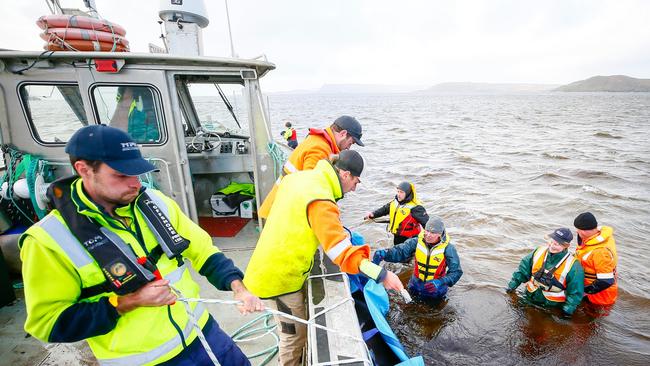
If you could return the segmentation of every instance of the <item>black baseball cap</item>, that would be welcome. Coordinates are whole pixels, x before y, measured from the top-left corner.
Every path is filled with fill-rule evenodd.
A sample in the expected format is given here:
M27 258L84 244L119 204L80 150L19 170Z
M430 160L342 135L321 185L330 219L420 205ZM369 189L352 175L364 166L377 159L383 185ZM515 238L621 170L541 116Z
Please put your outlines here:
M356 151L352 150L345 150L339 153L339 158L334 165L339 169L349 171L353 176L360 177L364 167L364 161L360 154Z
M100 161L105 163L113 169L123 174L130 176L136 176L156 170L155 166L143 158L138 145L126 132L120 129L104 125L90 125L81 128L74 133L66 145L65 152L70 155L82 159Z
M360 146L366 146L361 142L362 132L362 127L356 118L347 115L343 115L335 120L334 124L338 126L343 130L346 130L349 135L352 136L356 144Z

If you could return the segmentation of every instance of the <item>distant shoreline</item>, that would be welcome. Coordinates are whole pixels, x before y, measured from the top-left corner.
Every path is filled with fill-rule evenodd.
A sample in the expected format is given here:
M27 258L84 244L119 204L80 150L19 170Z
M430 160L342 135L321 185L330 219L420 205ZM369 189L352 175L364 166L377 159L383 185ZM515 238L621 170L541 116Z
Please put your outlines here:
M269 92L269 94L279 95L302 94L337 95L384 94L533 94L543 92L592 92L623 93L627 92L638 93L650 92L650 79L640 79L622 75L613 75L611 76L596 76L564 85L556 84L512 83L449 82L441 83L428 87L420 85L354 84L325 84L317 89L307 89Z

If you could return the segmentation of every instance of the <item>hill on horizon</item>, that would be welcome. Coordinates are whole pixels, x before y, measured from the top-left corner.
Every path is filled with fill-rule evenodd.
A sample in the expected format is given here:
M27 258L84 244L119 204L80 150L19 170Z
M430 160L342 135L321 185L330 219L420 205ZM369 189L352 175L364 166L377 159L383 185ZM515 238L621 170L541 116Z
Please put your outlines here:
M650 92L650 79L640 79L631 77L624 75L613 75L609 76L596 76L583 80L574 82L557 88L556 91L569 92Z

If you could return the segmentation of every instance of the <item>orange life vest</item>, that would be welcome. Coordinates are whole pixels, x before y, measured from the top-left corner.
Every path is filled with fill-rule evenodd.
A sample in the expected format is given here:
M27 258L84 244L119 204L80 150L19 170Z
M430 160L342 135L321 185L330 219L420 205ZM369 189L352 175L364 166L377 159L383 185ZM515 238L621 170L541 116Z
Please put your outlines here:
M566 287L566 277L571 269L576 259L574 256L567 252L564 258L553 268L549 270L545 270L544 266L548 253L548 247L542 246L537 248L533 256L533 262L530 280L526 283L527 291L532 293L541 287L543 295L547 300L555 302L566 302L566 296L565 291ZM553 271L552 275L560 286L550 285L552 286L546 286L538 281L535 276L539 271Z

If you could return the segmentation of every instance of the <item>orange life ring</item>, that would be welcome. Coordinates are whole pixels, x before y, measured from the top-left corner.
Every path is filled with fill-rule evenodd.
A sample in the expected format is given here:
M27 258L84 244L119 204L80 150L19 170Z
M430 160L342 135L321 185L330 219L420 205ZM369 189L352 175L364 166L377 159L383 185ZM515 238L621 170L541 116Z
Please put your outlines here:
M39 36L45 41L50 42L58 39L67 41L72 40L83 40L90 41L107 42L111 43L115 42L123 46L128 48L129 44L128 40L120 36L115 35L111 33L77 28L49 28Z
M50 40L44 47L45 50L56 51L86 51L109 52L111 51L116 52L128 52L129 48L119 43L115 44L112 42L100 42L89 40L76 40L72 39L68 40L56 39L54 40ZM114 45L116 49L113 49Z
M121 36L125 36L126 30L121 26L106 20L93 18L84 16L70 15L45 15L40 17L36 23L41 29L46 30L49 28L76 28L87 29L115 34Z

